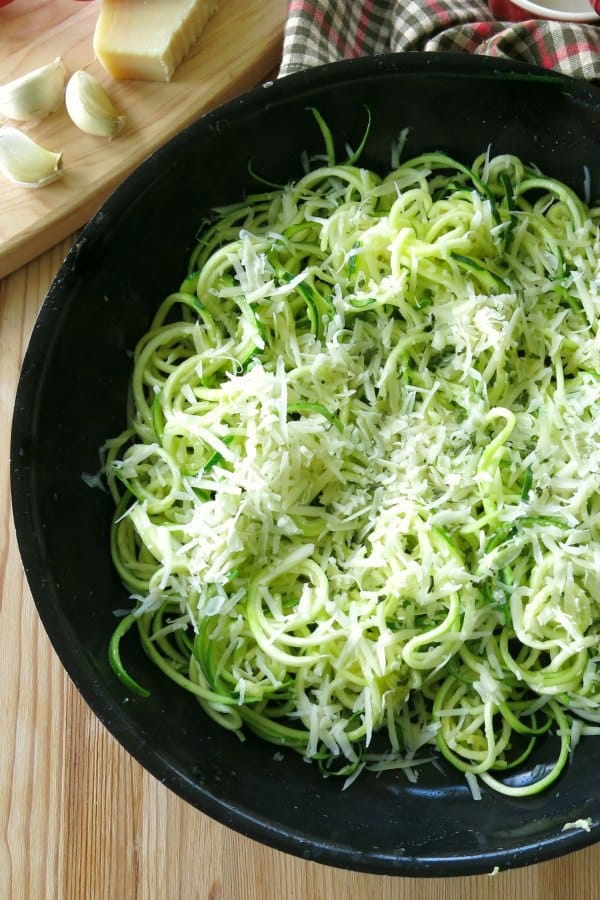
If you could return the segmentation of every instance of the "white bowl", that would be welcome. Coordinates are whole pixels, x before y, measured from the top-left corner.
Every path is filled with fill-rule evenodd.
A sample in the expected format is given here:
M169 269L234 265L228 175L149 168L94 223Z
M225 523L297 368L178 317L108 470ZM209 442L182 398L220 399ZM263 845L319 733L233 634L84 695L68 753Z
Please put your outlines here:
M595 12L589 0L543 0L543 2L531 2L531 0L511 0L512 4L538 17L560 21L581 23L598 21L600 17Z

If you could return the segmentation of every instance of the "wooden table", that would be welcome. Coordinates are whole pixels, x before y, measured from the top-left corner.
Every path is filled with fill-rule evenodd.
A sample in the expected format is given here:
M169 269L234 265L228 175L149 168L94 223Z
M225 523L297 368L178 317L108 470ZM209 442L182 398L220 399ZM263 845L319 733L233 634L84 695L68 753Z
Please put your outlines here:
M497 875L442 880L389 878L351 873L298 859L258 844L231 831L187 805L140 767L99 723L64 672L40 622L23 573L10 508L9 465L10 422L20 367L35 317L61 261L75 239L73 235L0 282L0 538L0 900L190 900L474 900L594 900L600 896L600 845L550 863Z

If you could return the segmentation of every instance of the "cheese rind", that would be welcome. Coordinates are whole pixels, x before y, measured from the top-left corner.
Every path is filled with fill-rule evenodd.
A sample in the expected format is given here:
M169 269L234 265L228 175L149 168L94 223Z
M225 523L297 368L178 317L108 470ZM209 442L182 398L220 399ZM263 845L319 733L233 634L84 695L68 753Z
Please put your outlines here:
M153 0L149 3L142 0L103 0L94 34L93 45L96 56L105 69L116 79L135 79L167 82L188 53L216 8L218 0Z

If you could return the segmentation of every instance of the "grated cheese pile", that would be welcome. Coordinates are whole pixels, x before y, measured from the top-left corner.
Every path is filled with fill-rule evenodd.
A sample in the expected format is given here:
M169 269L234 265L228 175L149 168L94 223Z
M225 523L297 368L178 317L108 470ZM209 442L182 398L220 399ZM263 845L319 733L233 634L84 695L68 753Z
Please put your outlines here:
M568 760L574 721L578 739L599 722L600 522L600 286L598 217L568 187L509 156L482 155L469 168L439 152L404 162L384 177L352 163L320 165L286 188L249 197L205 226L182 288L165 300L135 352L130 429L110 443L106 471L118 506L113 529L114 563L138 605L118 635L136 623L147 654L176 682L196 695L207 714L242 736L244 728L319 762L325 773L353 778L365 767L381 772L396 767L415 779L415 767L438 751L466 775L474 796L480 796L478 778L504 794L532 794L554 781ZM511 767L523 765L548 732L557 759L537 767L530 778L511 782Z

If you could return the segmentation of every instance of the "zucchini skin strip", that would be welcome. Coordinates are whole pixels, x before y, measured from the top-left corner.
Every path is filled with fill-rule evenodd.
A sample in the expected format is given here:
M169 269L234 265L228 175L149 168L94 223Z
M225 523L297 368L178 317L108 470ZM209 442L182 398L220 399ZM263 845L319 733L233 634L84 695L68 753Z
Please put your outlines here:
M142 697L150 697L150 692L142 686L133 678L127 672L121 660L120 647L120 641L135 623L135 617L131 614L123 618L113 633L109 646L109 661L114 672L127 689L137 694Z

